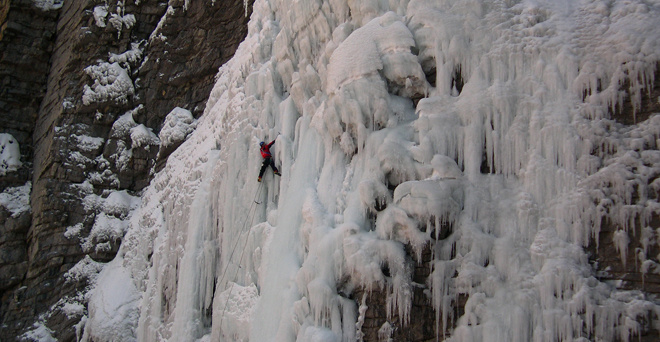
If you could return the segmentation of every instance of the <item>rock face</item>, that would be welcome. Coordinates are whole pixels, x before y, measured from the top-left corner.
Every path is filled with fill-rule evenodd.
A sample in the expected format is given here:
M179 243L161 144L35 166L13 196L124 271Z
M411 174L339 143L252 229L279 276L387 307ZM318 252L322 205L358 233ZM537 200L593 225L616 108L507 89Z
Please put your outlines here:
M0 125L2 133L8 133L15 137L20 145L22 158L25 166L19 171L0 178L0 189L9 186L21 185L31 178L30 166L33 156L34 145L32 141L32 135L38 115L40 105L46 91L45 85L48 77L49 61L53 46L56 27L57 12L49 11L43 11L33 5L32 0L23 0L11 1L11 11L9 0L1 0L0 5Z
M0 191L32 181L31 210L15 217L0 207L0 297L0 335L3 341L18 340L40 315L51 312L39 319L59 341L76 341L76 325L83 312L62 308L63 299L74 296L87 285L88 278L63 275L88 254L96 261L111 261L122 239L100 236L88 237L90 243L104 248L84 248L80 245L100 215L98 206L90 205L88 197L104 199L117 190L134 195L148 184L157 157L164 162L172 148L159 154L158 133L167 114L175 107L187 108L197 118L203 111L218 68L231 57L246 34L249 15L242 1L190 2L181 0L107 1L94 0L37 2L30 0L1 0L0 5L0 132L12 134L20 144L23 167L0 178Z
M7 173L4 177L0 177L0 192L22 185L31 180L34 150L32 135L34 130L41 102L46 92L50 56L53 48L56 28L57 12L42 10L34 6L31 0L4 1L0 2L0 133L9 133L15 138L20 147L22 166L17 171ZM10 301L20 302L27 289L23 285L28 269L28 241L27 236L32 220L31 212L26 211L17 216L0 206L0 322L0 335L3 339L15 336L27 319L17 316L34 314L31 310L9 314L8 309Z

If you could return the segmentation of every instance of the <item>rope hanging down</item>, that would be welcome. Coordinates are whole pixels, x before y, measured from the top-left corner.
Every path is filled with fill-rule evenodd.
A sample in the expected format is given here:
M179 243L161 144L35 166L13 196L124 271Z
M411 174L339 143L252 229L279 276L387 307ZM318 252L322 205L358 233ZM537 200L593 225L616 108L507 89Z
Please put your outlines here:
M237 246L248 224L252 224L254 214L256 213L256 205L261 203L256 201L261 195L263 188L264 183L260 183L254 198L253 202L252 202L245 221L242 227L239 235L233 247L228 260L227 265L218 283L218 284L222 284L225 276L228 269ZM241 255L239 259L235 274L232 278L233 280L237 275L238 271L241 267L242 260L250 237L251 229L249 229L248 234L243 245ZM224 321L224 316L227 308L233 287L232 285L229 290L221 316L220 322Z

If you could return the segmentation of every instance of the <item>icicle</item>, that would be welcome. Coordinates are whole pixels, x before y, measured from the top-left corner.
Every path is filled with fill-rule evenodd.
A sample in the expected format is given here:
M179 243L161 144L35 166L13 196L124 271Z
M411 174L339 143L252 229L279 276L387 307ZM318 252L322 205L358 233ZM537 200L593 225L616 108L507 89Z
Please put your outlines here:
M620 257L624 267L625 267L627 258L626 257L628 249L628 245L630 241L627 233L623 230L617 230L613 235L613 242L617 251L620 253Z

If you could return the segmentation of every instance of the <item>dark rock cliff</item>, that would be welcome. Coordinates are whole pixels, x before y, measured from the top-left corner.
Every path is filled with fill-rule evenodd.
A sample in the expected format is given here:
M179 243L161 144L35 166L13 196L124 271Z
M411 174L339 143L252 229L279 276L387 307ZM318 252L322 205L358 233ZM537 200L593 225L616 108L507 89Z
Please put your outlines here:
M0 178L0 191L32 181L31 210L15 217L0 207L0 335L5 342L17 339L38 319L53 331L52 335L60 341L74 341L80 315L60 310L63 297L74 296L87 285L87 279L66 279L63 275L88 254L96 261L112 260L121 241L96 237L94 243L105 243L110 248L83 250L80 239L64 236L69 227L79 227L82 235L89 232L99 209L84 205L84 198L91 193L103 199L112 191L124 190L134 195L148 184L157 158L163 162L174 148L159 152L158 140L135 145L128 130L117 129L117 120L132 112L131 128L139 125L157 135L167 114L175 107L187 108L196 117L201 115L219 67L231 57L247 32L247 17L242 1L192 2L186 9L184 0L102 1L52 1L47 8L38 8L32 0L1 0L0 8L0 133L10 133L20 144L23 167ZM124 96L98 86L124 87Z

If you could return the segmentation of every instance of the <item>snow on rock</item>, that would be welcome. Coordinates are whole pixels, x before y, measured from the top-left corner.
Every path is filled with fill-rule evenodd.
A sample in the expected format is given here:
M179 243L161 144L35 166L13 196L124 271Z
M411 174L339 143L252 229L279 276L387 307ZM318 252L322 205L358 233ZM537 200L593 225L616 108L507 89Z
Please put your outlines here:
M18 142L11 134L5 133L0 133L0 176L3 176L10 172L16 171L23 164L20 160L20 148Z
M98 151L103 145L105 140L99 137L91 137L86 135L82 135L72 134L71 136L75 139L76 145L82 150L86 152Z
M93 15L97 26L102 28L106 27L106 19L108 15L108 6L106 5L99 5L101 6L96 6L93 10Z
M127 112L121 116L114 122L110 132L110 138L122 138L130 135L131 130L137 126L137 124L134 119L134 115L140 111L144 106L140 105L134 109Z
M119 54L109 53L109 62L112 63L118 62L119 63L123 63L126 67L136 63L142 59L143 49L140 44L143 42L139 43L131 43L131 49Z
M84 237L77 235L81 232L75 226L67 230L67 237L79 236L81 242L81 246L84 251L88 252L92 250L98 251L110 251L112 243L121 241L128 228L130 215L139 205L139 198L131 195L124 191L113 191L105 198L96 195L91 193L84 198L83 202L87 210L97 212L91 229L88 235Z
M46 342L57 342L57 339L53 337L54 331L48 328L43 320L39 320L33 324L32 329L29 329L27 332L20 336L23 340L31 341Z
M151 128L147 127L143 124L136 123L133 116L143 109L142 104L137 107L128 111L117 119L114 123L110 131L110 139L116 139L116 152L108 158L113 161L118 169L122 170L126 168L133 155L133 149L138 148L142 148L149 150L152 146L156 146L160 144L160 140Z
M255 1L247 36L234 57L220 69L204 114L196 123L182 109L171 112L159 138L161 144L186 139L146 189L131 220L114 221L121 212L103 209L97 217L99 232L103 226L126 231L118 259L123 266L107 268L101 274L130 277L125 283L142 300L123 307L104 306L122 320L103 322L96 306L109 290L99 278L85 330L102 339L112 322L136 328L126 339L189 341L225 338L244 341L350 341L365 338L365 298L351 299L358 290L367 295L377 290L385 296L387 323L374 332L385 340L396 335L397 324L409 324L415 287L422 287L436 312L436 332L449 341L633 340L643 329L644 317L660 313L659 305L637 291L625 291L597 279L584 248L598 238L601 222L607 219L619 229L613 240L623 260L632 252L640 262L636 266L645 275L654 269L657 256L648 255L647 247L659 243L651 218L660 213L660 116L626 127L608 118L629 98L638 111L643 94L649 93L660 55L659 6L636 1ZM112 89L122 74L117 63L100 64L88 72L99 86L85 88L88 101L121 99ZM111 138L153 139L128 114L115 121ZM282 176L267 171L261 183L256 182L261 160L258 141L276 141L271 150ZM422 250L431 250L430 273L423 281L412 281L415 262L421 260ZM463 316L452 317L454 299L467 297ZM629 241L639 239L643 248L633 251ZM91 197L89 203L101 207L101 201ZM110 83L110 70L120 75Z
M64 276L67 282L77 282L83 280L88 280L91 284L95 284L98 277L99 272L102 271L105 266L104 264L94 261L88 254L85 257L65 273Z
M37 7L44 11L52 10L56 10L62 7L64 0L32 0L33 4Z
M125 191L116 191L112 192L107 196L103 202L102 207L103 212L119 217L124 218L129 216L130 211L131 212L138 207L140 202L139 197L133 196L129 194Z
M127 14L123 15L118 13L114 13L110 15L110 19L108 19L108 23L111 25L120 33L123 28L130 29L136 22L136 17L132 14Z
M131 129L130 138L131 136L131 148L135 148L144 146L148 148L148 146L153 145L159 145L160 141L158 137L154 134L152 129L147 127L143 124L139 124Z
M161 18L159 22L156 27L150 35L149 39L149 42L156 38L160 39L164 41L167 39L162 33L161 31L164 24L167 20L169 16L170 17L175 14L175 8L169 5L165 13Z
M97 286L90 294L90 300L88 305L89 317L86 322L81 341L92 341L109 338L124 341L136 341L135 334L139 312L138 306L141 295L134 285L129 273L122 265L122 258L118 257L107 265L97 278L97 282L103 286Z
M135 94L135 88L127 70L117 62L109 63L103 62L96 65L88 66L85 71L93 81L93 85L84 85L83 95L82 99L84 104L88 105L95 102L102 102L113 101L121 103L126 103L130 97Z
M22 213L30 210L30 202L31 182L27 182L25 185L17 187L11 187L5 188L3 192L0 195L0 205L10 212L13 217L17 217Z
M183 141L195 129L197 121L194 118L191 112L185 109L178 107L176 107L167 115L158 136L162 147L167 147Z

